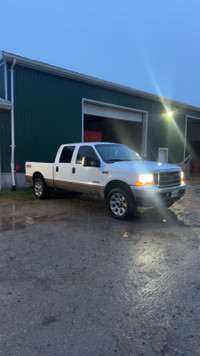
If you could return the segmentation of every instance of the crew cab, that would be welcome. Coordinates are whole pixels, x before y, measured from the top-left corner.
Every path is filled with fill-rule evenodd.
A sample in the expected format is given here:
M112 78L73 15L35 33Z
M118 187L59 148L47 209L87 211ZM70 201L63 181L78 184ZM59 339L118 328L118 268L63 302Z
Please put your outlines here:
M142 160L139 154L124 145L116 143L96 142L91 143L74 143L61 145L57 153L54 163L26 162L26 180L33 184L35 196L40 199L45 199L50 188L55 189L91 194L106 198L108 209L112 217L119 219L127 219L134 215L137 206L158 206L162 204L166 207L170 206L185 194L186 187L183 174L180 167L172 164L147 161Z

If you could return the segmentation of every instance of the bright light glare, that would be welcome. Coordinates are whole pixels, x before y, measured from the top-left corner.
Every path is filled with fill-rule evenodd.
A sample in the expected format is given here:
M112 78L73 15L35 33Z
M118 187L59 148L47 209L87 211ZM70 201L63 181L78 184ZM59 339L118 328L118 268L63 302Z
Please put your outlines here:
M173 115L173 114L170 110L168 113L167 111L167 116L171 118Z
M153 183L153 174L141 174L143 175L139 175L138 180L136 183L136 186L141 186L152 185Z

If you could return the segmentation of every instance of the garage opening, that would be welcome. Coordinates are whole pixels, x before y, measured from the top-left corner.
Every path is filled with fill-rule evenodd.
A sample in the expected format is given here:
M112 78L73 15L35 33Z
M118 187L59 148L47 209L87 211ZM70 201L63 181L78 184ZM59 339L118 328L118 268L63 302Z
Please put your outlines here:
M147 129L147 112L135 111L131 109L97 103L85 102L83 110L84 114L83 117L84 123L83 121L84 127L83 138L84 142L95 142L100 141L109 142L113 142L125 144L136 151L144 157L145 157L146 153Z
M190 155L192 156L191 167L191 173L200 173L200 118L187 117L187 135L186 156Z
M126 145L140 153L141 153L142 133L142 127L141 123L134 122L123 120L118 120L109 118L101 117L97 117L88 115L84 115L84 142L92 141L96 141L113 142L126 144Z

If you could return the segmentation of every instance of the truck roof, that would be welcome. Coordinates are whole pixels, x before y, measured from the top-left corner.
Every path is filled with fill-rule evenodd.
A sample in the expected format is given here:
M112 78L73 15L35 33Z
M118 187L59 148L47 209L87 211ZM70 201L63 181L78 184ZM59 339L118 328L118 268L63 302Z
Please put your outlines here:
M63 144L60 146L71 145L89 145L93 146L99 144L103 145L106 144L106 145L109 144L118 144L120 143L108 142L77 142L75 143L69 143Z

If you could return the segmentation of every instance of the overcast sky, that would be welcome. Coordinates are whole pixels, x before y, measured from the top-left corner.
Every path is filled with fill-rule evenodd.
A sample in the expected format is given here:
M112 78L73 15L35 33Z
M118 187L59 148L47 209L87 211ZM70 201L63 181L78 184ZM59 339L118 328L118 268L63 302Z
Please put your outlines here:
M200 26L199 22L200 10L200 0L55 0L0 0L1 22L0 50L2 50L51 64L144 91L156 94L182 102L200 107Z

